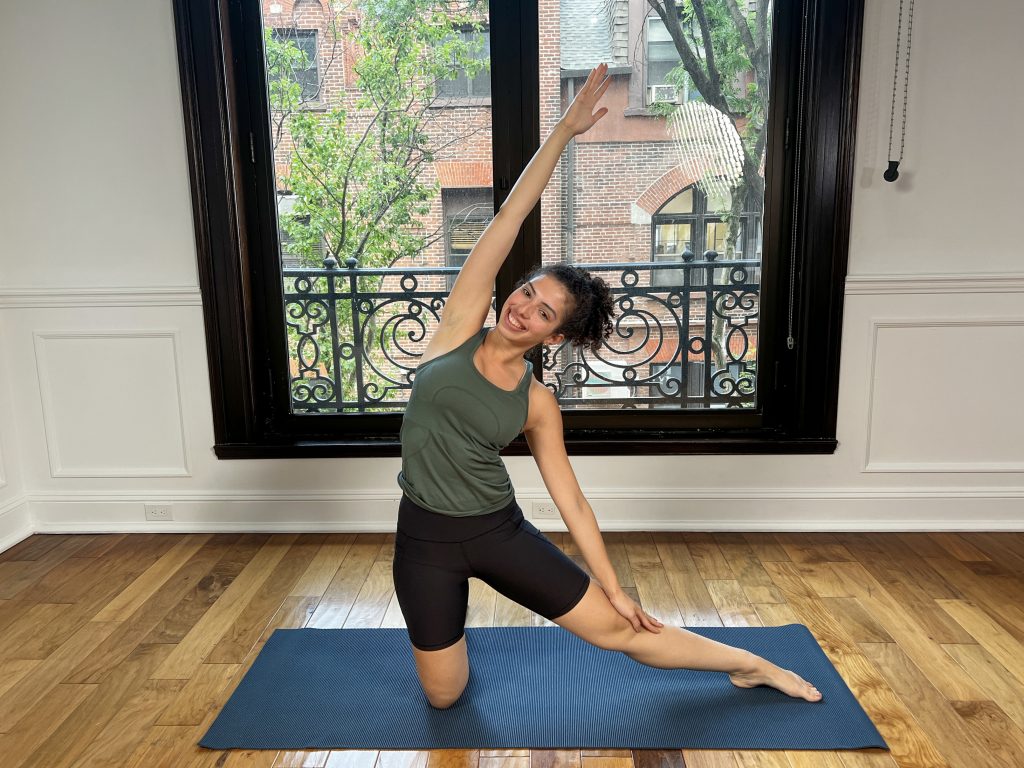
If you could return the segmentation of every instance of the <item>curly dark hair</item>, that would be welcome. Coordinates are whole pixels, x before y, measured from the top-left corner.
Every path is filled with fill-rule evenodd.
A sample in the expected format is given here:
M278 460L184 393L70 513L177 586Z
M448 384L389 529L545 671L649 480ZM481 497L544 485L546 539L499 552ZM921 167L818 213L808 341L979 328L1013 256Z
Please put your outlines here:
M613 327L611 320L614 316L612 291L604 280L579 267L559 263L535 268L515 284L514 291L526 283L544 275L551 275L563 285L573 300L573 310L555 332L564 335L572 343L596 353L605 339L611 334Z

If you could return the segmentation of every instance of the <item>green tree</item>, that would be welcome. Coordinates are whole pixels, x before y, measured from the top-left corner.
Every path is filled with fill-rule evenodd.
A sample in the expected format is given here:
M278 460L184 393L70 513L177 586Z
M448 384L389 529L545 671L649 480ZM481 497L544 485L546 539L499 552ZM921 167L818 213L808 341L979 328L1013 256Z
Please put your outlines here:
M767 0L758 0L752 11L749 3L735 0L647 0L649 5L663 22L680 56L680 65L667 75L676 85L683 85L687 77L703 100L727 117L737 131L742 149L739 159L740 173L731 186L730 212L726 217L729 228L727 258L732 258L733 245L741 232L743 210L763 210L764 179L760 172L766 148L766 116L769 93L771 3ZM716 316L711 341L717 365L725 366L725 322ZM677 107L673 105L660 105L661 113L667 116Z
M290 239L289 251L310 267L321 267L325 254L341 264L369 268L390 266L400 259L417 256L444 235L441 227L430 231L422 223L439 191L437 185L424 180L424 172L439 154L464 142L480 129L442 130L436 124L446 111L439 107L439 82L454 79L461 70L471 78L490 63L479 55L483 38L459 34L465 30L481 30L487 4L474 0L363 0L347 7L334 6L329 28L330 63L342 46L354 50L355 92L342 91L330 104L324 104L322 82L329 69L320 70L321 85L315 98L305 98L298 74L309 67L307 55L291 38L276 39L269 28L264 35L275 148L287 137L292 141L289 168L280 181L295 196L293 210L280 223ZM331 372L337 383L344 382L347 400L354 394L354 366L343 372ZM351 307L340 301L336 306L340 331L351 327ZM338 33L338 17L357 20L344 40ZM378 290L380 279L360 278L360 291ZM327 327L318 341L322 350L332 349ZM308 108L314 100L318 109Z

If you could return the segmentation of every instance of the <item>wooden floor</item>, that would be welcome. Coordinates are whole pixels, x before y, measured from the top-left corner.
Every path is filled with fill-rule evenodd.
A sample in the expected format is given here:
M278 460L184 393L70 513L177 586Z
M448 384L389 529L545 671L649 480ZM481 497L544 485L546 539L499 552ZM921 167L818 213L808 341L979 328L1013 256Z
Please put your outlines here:
M403 627L391 575L394 534L166 534L34 536L0 555L0 758L3 768L26 766L345 766L349 768L630 768L678 768L682 766L817 766L843 768L886 766L1024 766L1024 534L728 534L607 532L605 539L621 584L655 617L675 625L807 625L886 738L893 751L834 752L564 751L211 752L194 746L272 631L279 627ZM469 626L549 624L473 578L468 619ZM585 568L567 533L549 536Z

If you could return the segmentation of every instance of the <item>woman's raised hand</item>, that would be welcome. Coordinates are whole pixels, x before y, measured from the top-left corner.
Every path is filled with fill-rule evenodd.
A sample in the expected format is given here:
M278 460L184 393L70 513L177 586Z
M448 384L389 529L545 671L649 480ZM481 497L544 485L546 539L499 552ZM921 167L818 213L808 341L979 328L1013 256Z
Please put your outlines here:
M594 108L609 86L611 78L607 76L607 64L602 63L592 70L585 84L576 95L572 103L561 118L561 122L575 135L581 134L588 130L609 111L605 106L594 112Z

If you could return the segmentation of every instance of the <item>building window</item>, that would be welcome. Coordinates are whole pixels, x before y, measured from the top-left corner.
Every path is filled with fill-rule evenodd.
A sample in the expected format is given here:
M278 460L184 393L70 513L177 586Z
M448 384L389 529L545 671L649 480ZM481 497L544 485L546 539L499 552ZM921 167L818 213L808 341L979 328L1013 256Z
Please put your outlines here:
M276 42L293 46L299 52L293 64L289 67L292 79L302 87L301 97L302 101L314 100L318 98L319 86L317 31L313 30L286 28L273 28L272 33L272 39Z
M470 58L474 60L473 74L467 71L467 67L457 61L454 55L451 63L455 73L454 78L438 80L437 88L438 96L448 98L489 97L491 93L490 80L490 38L489 29L481 30L464 30L459 33L461 41L466 44L470 53Z
M745 213L737 239L729 249L728 237L729 225L724 219L729 210L728 201L709 199L695 184L683 190L664 204L652 218L652 262L705 261L707 252L714 252L714 258L743 259L756 248L759 254L760 230L760 217ZM654 270L652 276L652 285L663 287L682 286L684 281L683 268ZM696 269L691 272L691 285L704 285L703 270ZM757 243L747 244L748 236L756 236Z
M472 188L468 189L442 189L442 202L444 217L446 252L446 266L461 268L472 249L493 217L493 191L489 188ZM447 286L450 291L458 274L452 274L447 276Z
M646 104L661 103L681 103L700 99L700 94L693 86L688 75L680 73L670 78L669 73L679 65L681 61L678 51L663 21L656 16L649 16L647 20L646 49Z

